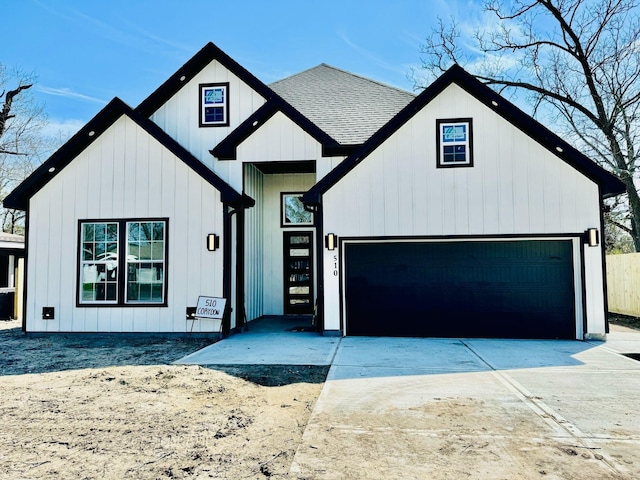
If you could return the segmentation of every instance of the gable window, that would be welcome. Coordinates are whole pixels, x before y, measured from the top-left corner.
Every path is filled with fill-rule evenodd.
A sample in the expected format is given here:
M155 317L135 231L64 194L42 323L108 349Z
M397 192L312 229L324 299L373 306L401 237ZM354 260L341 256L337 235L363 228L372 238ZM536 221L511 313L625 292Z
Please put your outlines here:
M166 305L166 287L167 219L153 220L80 221L78 303L83 306L98 305Z
M229 100L228 96L229 90L229 83L218 83L216 84L200 84L200 119L199 124L201 127L210 126L229 126L228 110Z
M472 118L466 118L462 119L436 120L437 132L437 167L468 167L473 166L473 149Z

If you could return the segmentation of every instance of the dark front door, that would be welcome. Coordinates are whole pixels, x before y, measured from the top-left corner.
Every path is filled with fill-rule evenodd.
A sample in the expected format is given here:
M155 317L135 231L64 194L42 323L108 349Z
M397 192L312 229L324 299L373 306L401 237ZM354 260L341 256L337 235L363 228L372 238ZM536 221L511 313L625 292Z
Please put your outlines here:
M286 231L284 235L284 314L312 314L314 306L313 281L313 232L290 232Z

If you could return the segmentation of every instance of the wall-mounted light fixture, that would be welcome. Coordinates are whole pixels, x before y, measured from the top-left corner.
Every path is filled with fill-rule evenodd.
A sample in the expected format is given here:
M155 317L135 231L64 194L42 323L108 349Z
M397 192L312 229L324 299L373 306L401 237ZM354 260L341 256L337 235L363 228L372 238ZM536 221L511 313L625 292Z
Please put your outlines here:
M325 247L329 250L335 250L335 249L337 245L337 237L334 233L330 233L325 236Z
M585 232L586 234L586 242L590 247L594 247L598 246L600 242L599 237L599 232L597 228L590 228Z
M218 249L219 247L220 240L218 235L214 234L208 234L206 238L206 242L207 250L210 251L214 251Z

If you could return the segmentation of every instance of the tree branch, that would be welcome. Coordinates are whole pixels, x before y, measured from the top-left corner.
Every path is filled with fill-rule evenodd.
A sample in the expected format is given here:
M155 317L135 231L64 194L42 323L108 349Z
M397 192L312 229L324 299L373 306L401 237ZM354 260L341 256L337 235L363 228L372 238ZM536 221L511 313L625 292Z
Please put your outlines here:
M15 152L3 150L0 150L0 154L15 155L24 156L28 156L28 154L27 153Z
M32 87L32 84L25 85L21 85L17 88L6 93L5 100L1 111L0 112L0 137L2 136L5 130L7 120L14 117L14 115L11 115L11 109L14 97L18 95L22 91Z

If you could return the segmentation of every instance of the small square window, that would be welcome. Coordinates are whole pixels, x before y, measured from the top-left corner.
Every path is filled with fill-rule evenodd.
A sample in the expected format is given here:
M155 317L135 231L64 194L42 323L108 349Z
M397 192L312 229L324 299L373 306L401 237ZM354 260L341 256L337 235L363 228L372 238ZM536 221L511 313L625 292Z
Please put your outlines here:
M201 127L208 126L229 126L228 112L229 98L228 99L229 83L221 84L200 84L200 115L199 124Z
M472 118L460 119L437 120L437 167L468 167L473 166Z
M281 222L281 227L293 227L313 225L313 214L309 211L305 209L301 199L303 193L281 193L281 213L282 217Z

